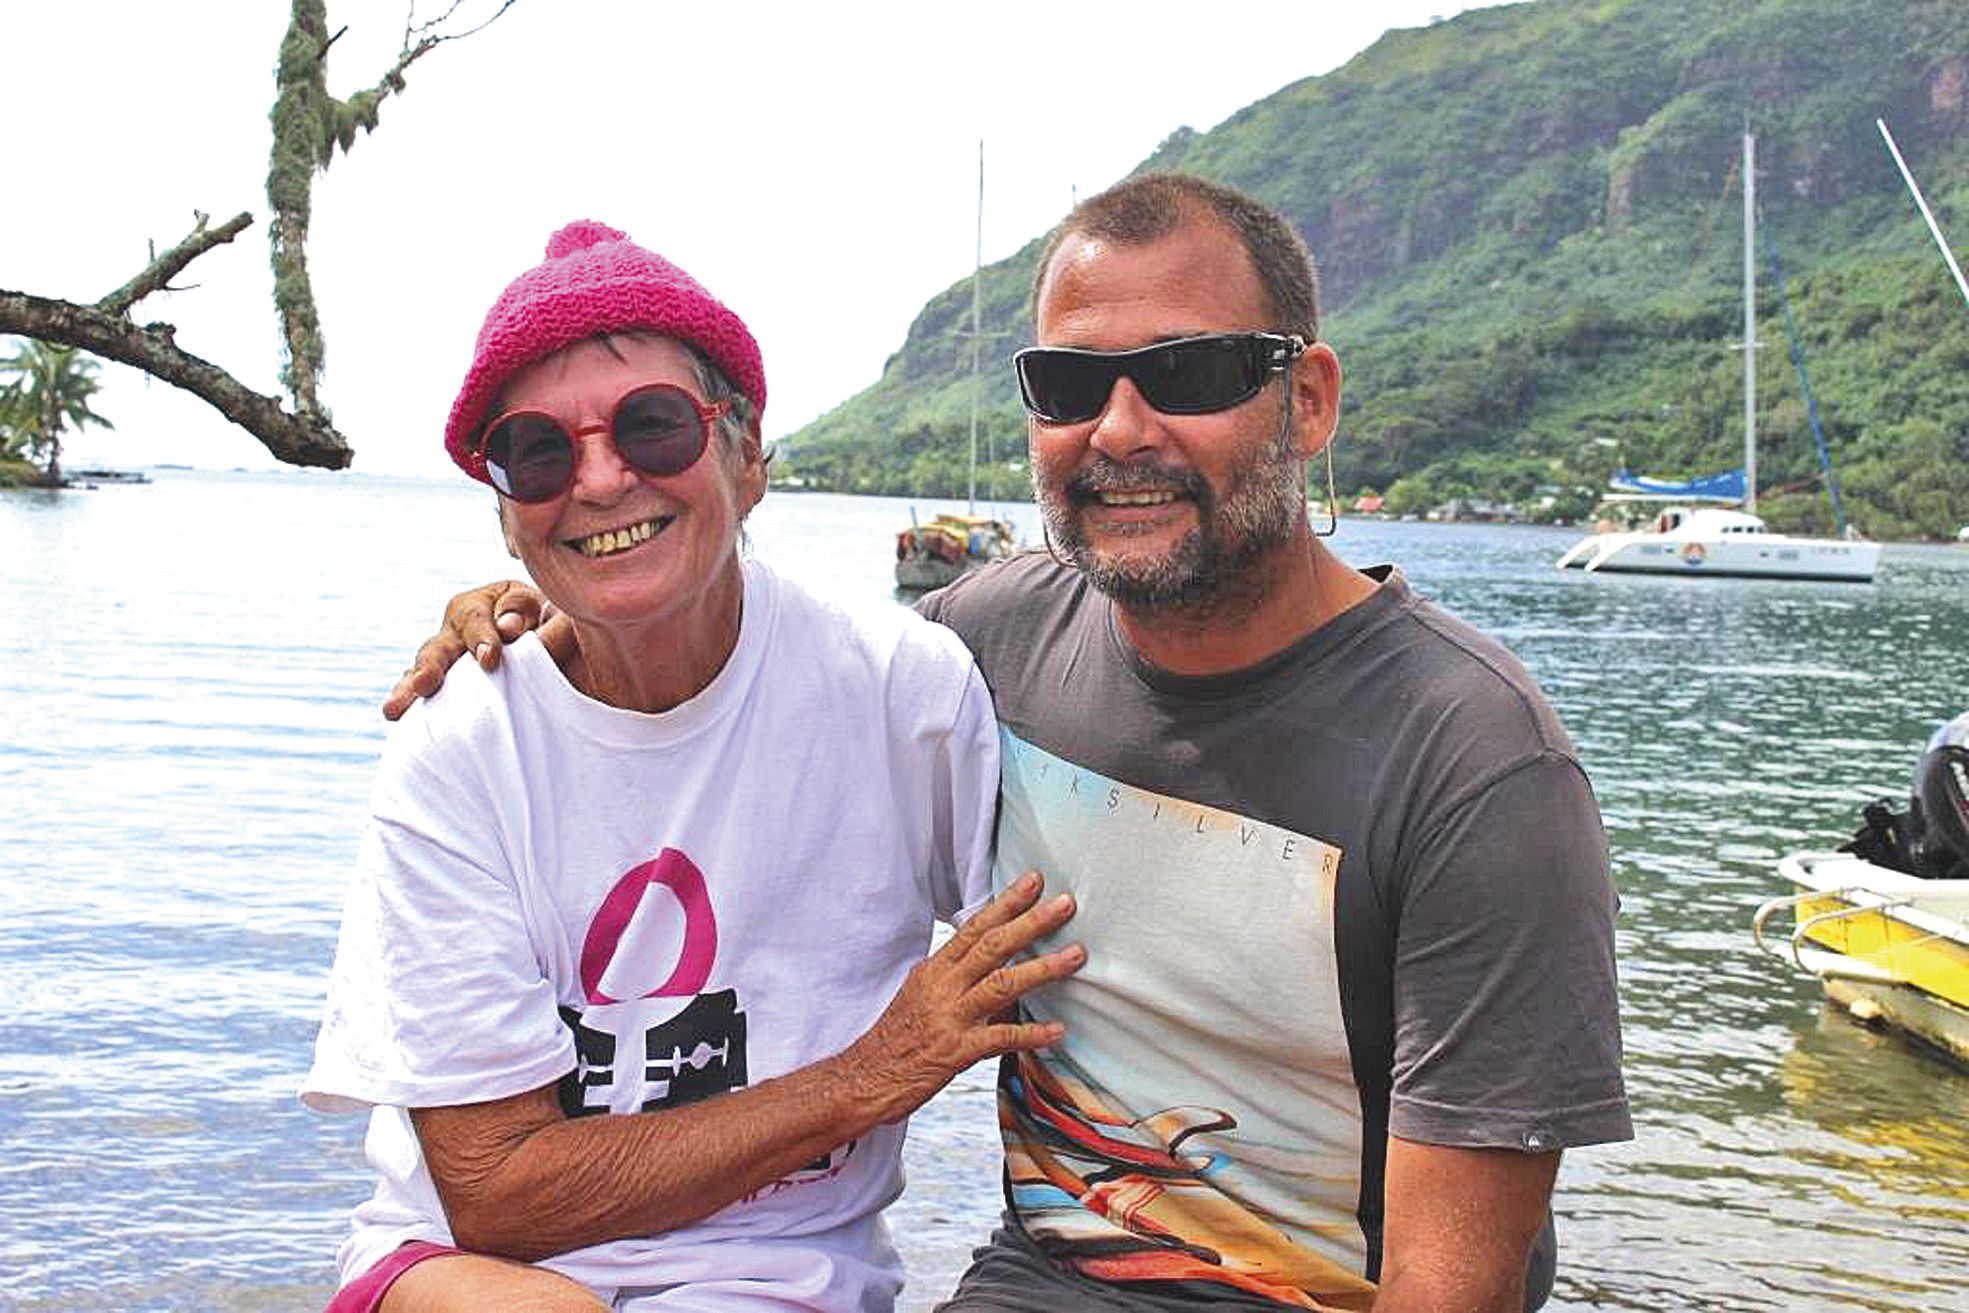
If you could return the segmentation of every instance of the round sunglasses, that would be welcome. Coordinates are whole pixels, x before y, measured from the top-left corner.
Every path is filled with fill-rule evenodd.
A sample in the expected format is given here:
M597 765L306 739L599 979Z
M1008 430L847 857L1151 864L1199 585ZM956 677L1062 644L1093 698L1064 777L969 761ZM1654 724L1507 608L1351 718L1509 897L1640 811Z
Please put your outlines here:
M1164 414L1203 414L1225 410L1247 401L1307 350L1307 344L1300 337L1259 331L1198 335L1116 353L1057 347L1030 347L1015 354L1014 363L1025 407L1039 421L1050 424L1082 423L1096 418L1104 411L1116 380L1127 376L1150 406Z
M685 472L701 458L708 444L710 423L729 412L729 400L705 404L679 385L653 382L628 391L615 404L608 425L590 425L571 431L556 417L543 411L522 409L504 413L485 430L483 439L472 452L473 474L515 502L532 503L550 501L564 494L574 481L576 439L591 433L607 432L623 462L642 474L664 478Z

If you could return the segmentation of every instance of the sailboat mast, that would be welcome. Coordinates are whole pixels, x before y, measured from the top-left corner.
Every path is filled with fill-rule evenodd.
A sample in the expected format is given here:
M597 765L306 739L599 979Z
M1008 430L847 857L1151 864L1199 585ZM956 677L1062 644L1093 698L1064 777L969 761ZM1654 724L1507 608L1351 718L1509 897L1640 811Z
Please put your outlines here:
M1756 383L1755 362L1756 340L1755 288L1755 138L1746 127L1743 137L1743 248L1744 379L1745 510L1754 514L1756 509L1757 477L1756 458Z
M982 211L984 196L984 143L981 138L979 146L977 219L972 290L970 417L970 447L967 488L967 513L975 514L977 450L978 446L978 394L980 378L981 336L981 299L980 286L982 243Z

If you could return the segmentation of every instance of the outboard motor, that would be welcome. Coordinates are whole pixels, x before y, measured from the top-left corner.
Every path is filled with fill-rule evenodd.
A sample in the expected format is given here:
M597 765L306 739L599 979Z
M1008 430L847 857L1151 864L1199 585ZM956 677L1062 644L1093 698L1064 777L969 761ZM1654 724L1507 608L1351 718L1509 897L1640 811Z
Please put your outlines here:
M1915 775L1912 810L1922 823L1911 844L1915 873L1934 879L1969 879L1969 713L1962 714L1941 727L1930 740Z
M1931 879L1969 879L1969 715L1968 711L1943 725L1931 738L1914 774L1912 795L1905 809L1898 809L1890 802L1875 802L1864 807L1862 827L1843 849L1877 865Z

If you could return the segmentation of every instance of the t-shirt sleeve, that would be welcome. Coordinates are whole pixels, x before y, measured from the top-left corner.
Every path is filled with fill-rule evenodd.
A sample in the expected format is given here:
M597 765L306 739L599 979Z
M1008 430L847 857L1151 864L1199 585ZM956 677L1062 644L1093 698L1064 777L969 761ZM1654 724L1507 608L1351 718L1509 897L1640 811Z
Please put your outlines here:
M1423 838L1407 869L1400 905L1394 980L1395 1050L1388 1130L1407 1140L1467 1147L1511 1147L1534 1152L1632 1137L1622 1080L1613 932L1616 906L1599 812L1584 774L1570 756L1548 751L1530 758L1455 806Z
M471 766L445 771L427 734L394 736L386 751L347 902L313 1067L301 1091L304 1102L320 1111L353 1111L375 1104L407 1107L456 1105L510 1096L551 1083L574 1065L572 1039L559 1017L556 994L535 953L515 880L499 850L496 803L472 782L482 778Z

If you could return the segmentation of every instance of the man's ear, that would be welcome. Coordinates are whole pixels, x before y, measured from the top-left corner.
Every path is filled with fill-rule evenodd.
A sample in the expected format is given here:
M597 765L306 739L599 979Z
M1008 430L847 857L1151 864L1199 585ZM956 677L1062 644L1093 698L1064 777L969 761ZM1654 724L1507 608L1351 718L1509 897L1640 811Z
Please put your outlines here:
M1297 431L1299 455L1309 459L1322 451L1336 432L1342 393L1342 370L1337 356L1325 342L1314 342L1296 361L1289 376L1293 390L1294 426Z

